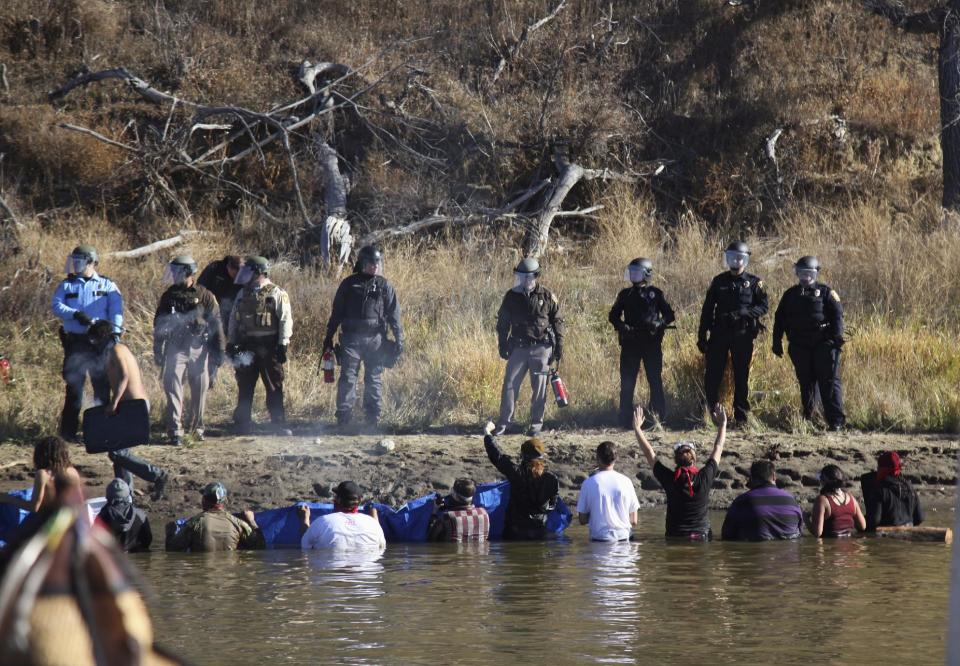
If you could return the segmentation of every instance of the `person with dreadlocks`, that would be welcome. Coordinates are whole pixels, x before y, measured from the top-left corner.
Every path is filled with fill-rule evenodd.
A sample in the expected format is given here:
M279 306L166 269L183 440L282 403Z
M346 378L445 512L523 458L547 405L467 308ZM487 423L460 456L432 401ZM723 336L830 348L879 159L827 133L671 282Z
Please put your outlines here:
M642 407L636 407L633 418L633 427L636 438L655 477L665 491L667 500L666 533L667 538L679 538L705 542L713 537L708 516L709 498L718 470L726 434L727 416L723 406L717 403L711 415L718 430L711 454L703 468L698 469L696 465L696 444L686 441L677 442L674 447L675 470L671 470L656 459L656 453L642 431L644 415Z
M861 476L861 486L864 498L867 531L874 531L877 527L888 526L917 526L923 522L924 517L918 494L909 481L903 477L901 458L896 451L882 452L878 459L878 466L876 472L869 472Z
M54 504L56 499L55 479L59 476L74 479L79 483L79 474L70 461L68 445L60 436L48 436L40 439L35 443L33 457L35 476L31 499L25 500L13 495L0 494L0 504L12 504L23 510L36 513Z
M494 424L488 423L485 429L484 446L489 459L496 468L510 483L510 496L503 535L505 539L524 540L537 540L546 538L547 514L556 507L559 495L559 482L557 477L546 469L545 448L543 442L536 437L525 440L520 447L520 460L519 465L500 450L493 434Z

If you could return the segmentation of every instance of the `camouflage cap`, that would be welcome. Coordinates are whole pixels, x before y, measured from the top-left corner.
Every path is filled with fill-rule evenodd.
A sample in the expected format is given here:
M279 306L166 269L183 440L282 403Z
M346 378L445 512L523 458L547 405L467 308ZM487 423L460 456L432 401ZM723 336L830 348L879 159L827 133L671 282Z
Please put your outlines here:
M203 498L213 501L218 504L223 503L227 497L227 490L221 482L212 482L203 487L200 492Z

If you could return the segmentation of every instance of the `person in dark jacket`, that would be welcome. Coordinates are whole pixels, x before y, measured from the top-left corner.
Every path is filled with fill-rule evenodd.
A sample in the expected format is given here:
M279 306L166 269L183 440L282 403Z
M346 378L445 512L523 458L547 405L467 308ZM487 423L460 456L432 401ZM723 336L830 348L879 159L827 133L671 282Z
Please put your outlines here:
M749 398L749 374L755 339L762 328L760 319L768 313L768 301L761 278L746 271L750 254L747 244L739 241L730 244L724 254L729 270L715 277L708 290L702 308L699 326L697 347L706 357L704 388L707 405L711 407L719 402L719 392L728 358L731 359L734 383L734 424L744 425L750 409Z
M864 498L866 523L869 532L883 526L912 526L919 525L925 520L918 494L909 481L903 477L901 459L897 451L887 451L878 456L878 467L876 472L869 472L861 476L861 486Z
M564 325L557 297L539 282L540 266L536 259L525 258L514 268L514 285L504 296L498 313L496 327L500 357L507 361L501 393L500 412L494 435L504 434L513 420L519 390L525 376L529 374L531 386L530 423L527 436L538 436L542 430L546 404L549 367L554 362L559 364L563 355Z
M621 386L618 422L622 428L631 428L634 393L641 362L643 365L650 390L649 409L658 420L663 422L666 418L662 371L663 360L662 341L666 327L673 323L675 316L662 291L651 284L653 265L649 259L640 257L632 260L625 270L625 279L633 285L620 291L607 318L617 331L621 348L619 365Z
M437 497L434 513L428 526L428 541L482 542L488 540L490 524L488 513L483 507L475 507L473 503L476 486L472 479L460 478L455 481L449 494Z
M656 453L642 432L643 408L637 407L634 413L633 426L636 438L655 477L665 492L667 501L666 534L667 538L677 538L694 541L707 541L713 538L708 514L710 494L716 477L725 441L727 418L723 405L716 404L712 413L712 419L717 428L717 434L710 457L702 469L696 468L696 446L692 442L680 441L674 447L675 470L671 470L657 460Z
M152 542L152 534L149 521L145 512L134 506L130 488L123 479L115 478L108 485L106 489L106 497L107 503L98 516L98 520L111 532L122 549L127 552L139 552L148 550Z
M722 540L730 540L757 541L800 538L802 529L803 519L802 510L795 497L787 491L777 488L775 465L768 460L756 460L750 468L750 478L747 484L749 490L735 498L728 509L722 528Z
M342 426L350 423L354 406L361 363L364 367L364 385L363 406L367 425L377 427L382 407L382 375L384 367L393 367L402 356L404 340L399 303L393 286L383 275L383 254L375 246L366 246L360 249L353 273L341 282L335 295L323 345L323 352L334 351L334 337L340 329L340 351L338 356L341 368L337 389L336 412L337 423ZM388 328L394 335L392 342L387 337Z
M492 432L492 424L488 424L484 441L485 450L490 460L499 472L505 476L510 483L510 497L507 511L504 538L518 540L538 540L547 537L546 525L547 514L556 507L559 496L559 482L555 475L545 470L544 446L541 440L532 437L521 444L519 465L501 451Z
M197 284L209 290L216 298L219 308L224 332L228 331L233 304L243 287L234 282L243 264L241 257L236 255L227 255L222 259L213 261L204 268L197 280Z
M788 350L799 384L804 418L811 419L819 396L829 429L840 430L845 424L839 368L844 329L843 310L837 292L827 285L817 281L820 265L815 256L800 257L794 267L799 283L789 288L780 300L774 318L772 351L778 358L783 356L782 338L785 333L789 342Z

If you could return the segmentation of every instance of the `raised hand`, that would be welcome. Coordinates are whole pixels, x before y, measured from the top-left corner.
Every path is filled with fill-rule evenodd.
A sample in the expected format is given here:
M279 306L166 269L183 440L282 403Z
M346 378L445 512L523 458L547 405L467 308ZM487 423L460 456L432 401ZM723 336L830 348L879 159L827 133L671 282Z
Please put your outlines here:
M723 405L719 403L717 403L712 411L711 416L714 424L719 428L725 428L727 424L727 417L725 409Z
M633 415L633 420L632 422L634 431L638 433L641 432L644 419L644 412L642 406L637 406L635 407Z

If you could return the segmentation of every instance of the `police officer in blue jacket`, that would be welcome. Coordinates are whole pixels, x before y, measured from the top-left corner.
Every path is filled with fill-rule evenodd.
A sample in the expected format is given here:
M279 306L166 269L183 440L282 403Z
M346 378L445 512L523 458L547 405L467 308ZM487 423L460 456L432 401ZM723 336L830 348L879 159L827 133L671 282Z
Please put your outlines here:
M89 374L96 399L103 404L109 401L110 389L102 359L89 341L87 333L91 324L101 319L112 323L115 337L119 338L123 320L123 301L119 290L110 279L97 273L98 253L94 247L83 244L77 246L67 258L65 269L67 276L59 285L52 299L52 313L61 319L60 337L64 352L62 375L66 383L66 395L61 417L60 436L76 442L85 381Z

